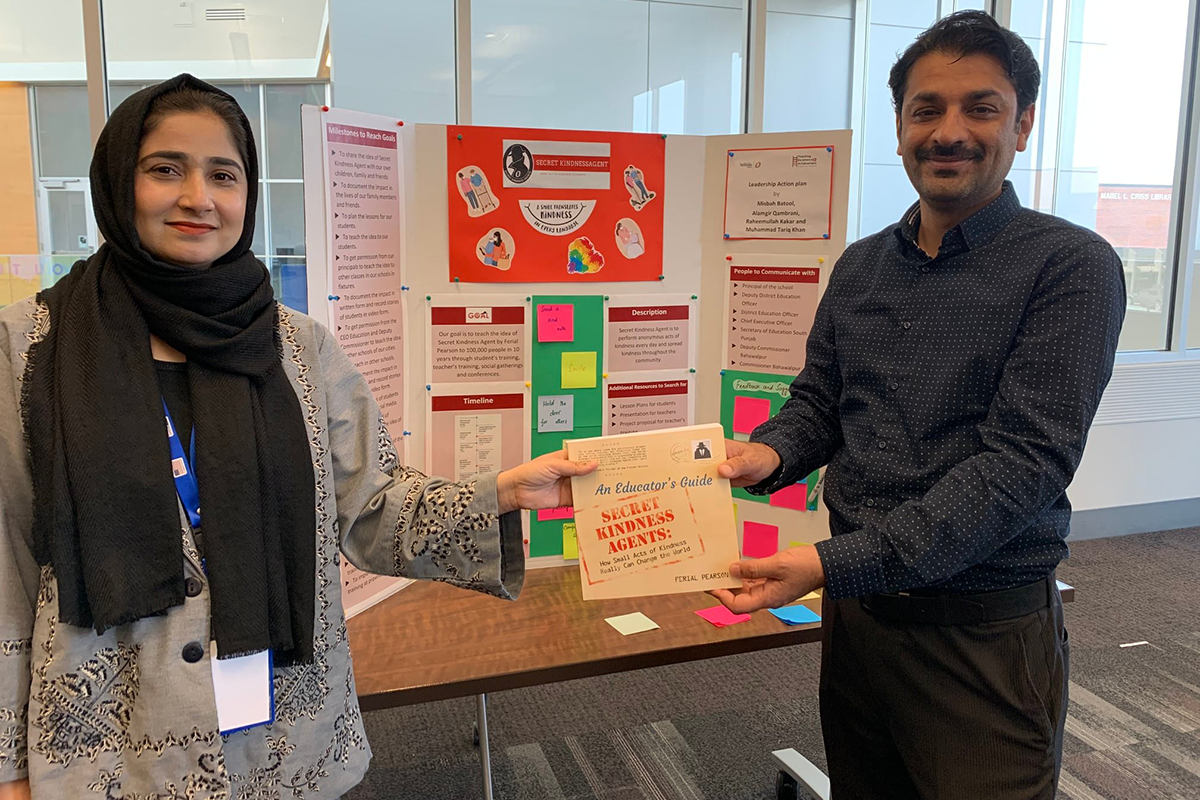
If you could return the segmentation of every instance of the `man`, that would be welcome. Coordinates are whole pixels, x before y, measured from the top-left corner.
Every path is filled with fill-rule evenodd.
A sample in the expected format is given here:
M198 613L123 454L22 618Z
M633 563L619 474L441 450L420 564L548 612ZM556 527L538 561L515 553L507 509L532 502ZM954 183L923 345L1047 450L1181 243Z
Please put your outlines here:
M806 365L779 414L757 428L748 444L731 441L720 474L760 495L786 487L828 462L825 490L833 538L731 567L743 590L713 592L736 613L781 605L823 585L826 589L820 709L834 800L884 798L1053 798L1057 784L1067 703L1068 645L1053 570L1066 555L1071 507L1064 492L1080 460L1090 424L1111 371L1125 304L1121 262L1097 234L1022 207L1005 177L1033 126L1039 71L1029 47L983 12L962 12L940 20L901 55L890 74L900 156L920 199L898 223L849 247L836 266L809 335Z

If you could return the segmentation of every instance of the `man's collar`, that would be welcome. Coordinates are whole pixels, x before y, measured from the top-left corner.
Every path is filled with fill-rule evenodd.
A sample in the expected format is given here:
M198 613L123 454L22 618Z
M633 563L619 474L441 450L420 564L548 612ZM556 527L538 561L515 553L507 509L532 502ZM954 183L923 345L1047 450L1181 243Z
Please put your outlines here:
M1005 179L1000 195L990 203L948 231L943 238L943 244L947 244L960 237L964 249L968 250L987 244L1019 213L1022 207L1011 182ZM918 236L920 224L920 202L916 201L906 212L895 228L897 237L918 248Z

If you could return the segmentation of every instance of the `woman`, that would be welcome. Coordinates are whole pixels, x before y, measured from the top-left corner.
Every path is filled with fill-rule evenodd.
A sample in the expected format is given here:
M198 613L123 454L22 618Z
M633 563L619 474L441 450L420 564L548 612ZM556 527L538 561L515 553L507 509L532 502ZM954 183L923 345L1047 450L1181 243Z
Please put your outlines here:
M340 595L339 557L373 572L442 581L512 599L521 589L524 565L518 509L570 504L568 476L588 471L556 455L457 485L402 465L366 384L326 329L275 302L266 269L250 254L259 171L249 122L230 96L185 74L131 96L114 113L97 143L90 173L95 212L107 244L50 290L0 311L0 797L44 797L335 798L359 782L371 757L356 699ZM222 736L215 707L213 668L270 651L261 691L273 685L274 722Z

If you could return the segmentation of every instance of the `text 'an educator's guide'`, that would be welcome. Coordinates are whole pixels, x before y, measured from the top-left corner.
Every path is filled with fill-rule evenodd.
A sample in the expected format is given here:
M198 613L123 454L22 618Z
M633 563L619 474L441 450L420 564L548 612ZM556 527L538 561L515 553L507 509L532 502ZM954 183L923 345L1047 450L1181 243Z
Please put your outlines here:
M729 481L718 477L717 466L726 458L722 426L716 424L567 441L567 455L572 460L600 463L590 475L572 478L572 482L583 600L678 593L741 585L729 576L729 567L739 556Z

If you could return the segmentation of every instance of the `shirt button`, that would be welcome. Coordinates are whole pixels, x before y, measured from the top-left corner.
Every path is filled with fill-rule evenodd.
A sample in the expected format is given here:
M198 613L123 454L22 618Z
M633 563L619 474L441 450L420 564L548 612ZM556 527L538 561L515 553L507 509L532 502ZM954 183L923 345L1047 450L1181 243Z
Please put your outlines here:
M202 584L200 580L194 577L189 577L185 579L185 594L189 597L194 598L200 594L202 590Z
M877 445L880 450L883 450L887 448L887 444L885 440L878 440Z
M199 642L193 641L184 646L182 652L182 657L185 662L191 663L195 663L201 660L204 655L204 648Z
M873 508L876 504L874 499L872 498L867 498L865 502L866 505Z
M929 273L930 271L930 267L926 266L922 266L920 271L923 273Z
M906 321L902 323L902 328L905 330L910 330L912 327L912 323L908 321Z
M889 386L889 388L893 391L895 391L899 389L899 383L897 382L892 382Z

